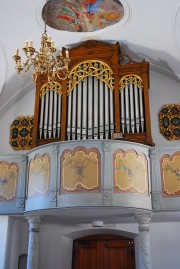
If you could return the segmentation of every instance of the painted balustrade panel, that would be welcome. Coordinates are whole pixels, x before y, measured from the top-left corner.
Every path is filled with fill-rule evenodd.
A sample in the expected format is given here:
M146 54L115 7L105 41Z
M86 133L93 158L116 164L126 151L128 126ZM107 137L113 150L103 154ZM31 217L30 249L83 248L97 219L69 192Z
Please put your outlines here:
M18 167L17 163L10 163L6 161L2 161L0 164L0 201L8 201L14 199L15 199L16 195L17 186L18 176Z
M132 142L104 140L96 140L90 141L85 140L81 141L71 141L54 143L42 146L32 150L24 155L0 156L0 214L18 213L25 211L54 208L104 206L115 206L150 209L159 210L180 210L180 148L154 148Z
M25 198L25 177L24 179L26 168L26 158L22 156L18 155L17 157L16 155L11 157L9 156L0 156L0 214L20 213L24 210Z
M111 148L112 152L113 174L113 189L114 193L113 198L113 205L120 206L131 207L140 208L144 208L151 209L151 197L150 193L151 191L150 174L150 170L149 147L144 145L128 142L130 143L112 143Z
M163 210L170 209L179 210L180 208L179 203L180 205L180 148L174 147L168 148L158 148L151 150L150 154L151 158L152 176L152 197L153 207L158 210L162 209Z
M172 197L176 196L180 196L180 151L178 152L176 152L171 155L163 155L161 158L161 173L162 183L163 197L168 197L168 196Z
M60 190L57 200L57 204L62 207L85 206L110 206L139 207L149 209L151 209L151 198L149 194L150 189L149 164L149 159L148 155L149 147L130 142L126 143L122 141L108 141L98 140L96 141L79 141L63 143L60 147L59 163L61 167L59 185Z
M100 165L101 161L100 154L98 150L94 148L88 150L84 147L78 147L73 150L65 150L61 157L61 179L60 194L63 193L84 192L100 192L101 183L100 180L101 172Z
M26 211L30 210L43 209L49 208L56 207L56 194L57 190L56 186L57 176L57 153L58 149L56 145L49 144L48 146L43 146L30 151L27 155L28 155L27 176L27 184L26 195L27 197L25 209Z
M114 154L114 191L118 193L124 193L128 192L132 193L149 194L148 173L147 157L143 154L137 154L137 152L133 150L124 151L122 150L117 150Z

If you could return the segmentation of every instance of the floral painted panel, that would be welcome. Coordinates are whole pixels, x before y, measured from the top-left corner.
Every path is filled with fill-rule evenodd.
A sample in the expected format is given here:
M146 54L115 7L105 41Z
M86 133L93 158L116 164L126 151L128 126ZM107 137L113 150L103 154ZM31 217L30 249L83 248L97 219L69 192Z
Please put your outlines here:
M0 162L0 201L8 200L12 200L16 195L16 190L18 178L18 165L15 163L9 163L5 161L1 161L3 162Z
M28 197L30 197L39 194L43 194L47 193L49 189L50 169L50 158L48 154L44 154L43 156L37 154L35 158L30 160L29 169L29 174L28 193Z
M127 150L129 151L125 152L122 150L117 150L114 154L114 186L115 192L130 192L143 194L147 194L148 192L148 180L147 161L146 156L143 154L138 154L133 150Z
M79 147L72 151L68 150L64 151L61 158L61 192L77 192L81 191L85 192L90 191L96 192L99 191L100 185L100 155L98 150L94 148L87 150L83 147Z
M169 196L180 195L180 152L177 152L172 155L173 156L167 155L162 156L161 161L161 172L162 178L163 192L164 196Z
M66 1L56 0L49 0L43 8L42 13L42 17L46 24L51 27L55 29L74 32L89 32L96 31L117 23L123 18L124 14L124 8L119 0L70 0Z

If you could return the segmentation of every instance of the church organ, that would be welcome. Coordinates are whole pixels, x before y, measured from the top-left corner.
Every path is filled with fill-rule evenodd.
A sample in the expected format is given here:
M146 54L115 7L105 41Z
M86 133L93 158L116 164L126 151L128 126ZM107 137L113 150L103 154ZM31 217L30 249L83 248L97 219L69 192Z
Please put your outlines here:
M149 85L149 65L147 61L135 62L126 55L121 54L119 43L113 44L109 44L93 40L89 40L70 50L70 71L68 79L64 80L58 81L51 87L47 87L47 77L44 75L39 75L36 86L36 95L33 134L33 147L44 144L57 141L95 139L119 139L131 141L149 145L153 145L151 135L148 91Z

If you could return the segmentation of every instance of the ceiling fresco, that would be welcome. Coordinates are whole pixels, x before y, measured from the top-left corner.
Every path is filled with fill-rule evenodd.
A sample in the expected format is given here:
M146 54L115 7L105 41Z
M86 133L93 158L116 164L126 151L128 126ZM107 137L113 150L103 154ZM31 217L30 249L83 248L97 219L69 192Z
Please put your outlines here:
M103 29L107 27L117 23L121 21L124 15L124 10L123 6L119 0L71 0L67 1L55 0L49 0L44 6L42 10L42 17L46 24L52 28L59 30L74 32L91 32Z

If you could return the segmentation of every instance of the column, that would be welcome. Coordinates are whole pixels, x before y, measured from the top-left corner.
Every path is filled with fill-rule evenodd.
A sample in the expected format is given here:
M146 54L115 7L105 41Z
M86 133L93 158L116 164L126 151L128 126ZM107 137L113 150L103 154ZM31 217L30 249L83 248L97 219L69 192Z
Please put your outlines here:
M27 221L28 219L29 227L29 237L28 250L27 265L27 269L38 269L39 267L39 239L40 221L40 216L38 215L32 215L28 214L26 217Z
M152 269L151 259L150 240L149 227L149 223L151 219L152 215L150 214L143 214L139 215L136 215L135 218L138 221L139 225L138 227L139 231L138 241L139 243L139 269Z

